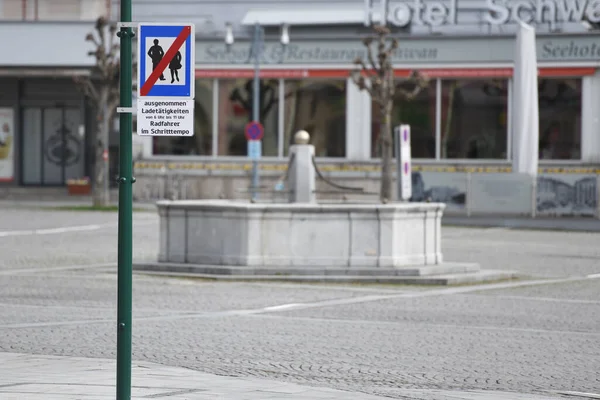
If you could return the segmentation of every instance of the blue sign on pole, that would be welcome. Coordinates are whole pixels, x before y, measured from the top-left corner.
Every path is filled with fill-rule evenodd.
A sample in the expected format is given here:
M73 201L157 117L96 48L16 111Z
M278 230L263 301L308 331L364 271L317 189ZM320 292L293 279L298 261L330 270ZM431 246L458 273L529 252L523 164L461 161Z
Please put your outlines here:
M193 99L195 92L195 57L194 53L195 45L194 24L142 23L138 27L138 98L150 97L183 98Z
M261 158L262 156L262 141L260 140L248 140L247 150L248 156L249 158L253 160L257 160Z

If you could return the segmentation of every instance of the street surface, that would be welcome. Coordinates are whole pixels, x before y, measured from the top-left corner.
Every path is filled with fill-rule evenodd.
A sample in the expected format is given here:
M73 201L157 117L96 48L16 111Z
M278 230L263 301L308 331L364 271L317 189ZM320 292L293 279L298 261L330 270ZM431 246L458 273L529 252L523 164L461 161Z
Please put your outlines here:
M552 283L518 286L513 283L498 286L432 287L221 282L139 275L134 276L133 359L227 376L253 377L367 393L394 398L407 398L404 389L497 390L540 394L561 391L600 393L600 254L599 233L584 233L468 228L445 228L443 232L444 258L449 261L479 262L484 269L518 270L535 279L553 279ZM116 349L116 305L117 213L14 209L1 206L0 221L0 352L115 359ZM134 259L156 259L158 240L158 218L155 212L134 212Z

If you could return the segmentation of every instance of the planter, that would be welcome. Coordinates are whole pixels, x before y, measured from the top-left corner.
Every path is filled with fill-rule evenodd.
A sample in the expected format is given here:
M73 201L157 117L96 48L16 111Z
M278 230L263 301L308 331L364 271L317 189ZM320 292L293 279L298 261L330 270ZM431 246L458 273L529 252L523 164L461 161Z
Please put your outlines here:
M73 196L88 195L91 193L91 185L88 179L76 179L72 180L67 180L67 184L68 194Z

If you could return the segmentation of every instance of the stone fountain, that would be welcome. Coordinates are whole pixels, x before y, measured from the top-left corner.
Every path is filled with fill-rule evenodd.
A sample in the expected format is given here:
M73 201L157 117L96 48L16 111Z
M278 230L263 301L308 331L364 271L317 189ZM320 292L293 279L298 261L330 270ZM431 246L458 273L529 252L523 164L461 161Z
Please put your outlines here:
M481 270L478 264L443 261L441 242L441 221L445 205L441 203L417 203L411 202L356 204L318 204L315 194L316 167L314 161L314 146L309 144L310 136L306 131L300 131L295 136L295 144L290 147L290 165L287 177L289 192L289 203L264 203L228 200L193 200L159 201L157 205L160 218L160 242L157 263L135 263L134 269L140 271L228 279L255 279L266 280L389 282L432 284L468 283L516 278L515 272Z

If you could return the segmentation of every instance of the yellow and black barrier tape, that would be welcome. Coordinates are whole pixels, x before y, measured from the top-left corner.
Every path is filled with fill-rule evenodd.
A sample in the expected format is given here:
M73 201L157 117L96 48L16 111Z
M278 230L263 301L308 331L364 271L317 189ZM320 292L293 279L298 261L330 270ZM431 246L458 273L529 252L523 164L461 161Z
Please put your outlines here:
M223 163L213 162L209 163L203 162L147 162L141 161L135 163L135 170L159 170L163 168L170 170L185 170L230 171L247 171L252 169L251 163ZM447 166L413 165L413 171L422 172L463 173L511 173L513 168L505 166ZM381 171L381 167L377 165L328 164L324 163L318 166L322 172L353 172L376 173ZM600 167L567 167L542 167L537 171L541 174L600 174ZM287 168L287 163L275 164L263 164L259 164L259 169L263 171L285 171Z

